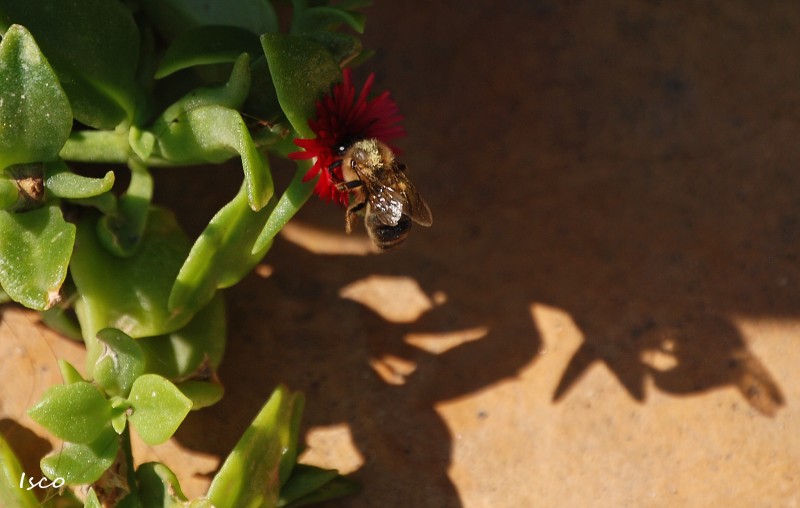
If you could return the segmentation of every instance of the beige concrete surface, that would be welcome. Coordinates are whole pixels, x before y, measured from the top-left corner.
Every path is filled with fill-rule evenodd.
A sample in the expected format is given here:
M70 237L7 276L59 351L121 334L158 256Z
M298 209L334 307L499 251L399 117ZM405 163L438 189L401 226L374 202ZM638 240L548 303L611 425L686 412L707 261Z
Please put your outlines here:
M258 270L229 292L230 344L220 374L228 393L219 405L191 415L172 443L145 452L179 470L185 489L196 495L276 384L281 382L306 393L306 461L352 471L365 487L360 495L328 506L355 507L787 507L800 505L800 145L800 4L790 2L614 0L610 1L380 2L369 10L365 44L378 54L356 72L361 79L376 70L378 89L389 87L406 117L407 138L400 142L410 175L433 209L434 227L415 229L403 249L386 255L369 255L365 236L344 237L341 210L312 201L289 226ZM32 457L48 448L11 394L26 391L25 402L53 381L55 365L26 359L12 375L10 358L79 354L71 344L32 324L33 315L6 310L0 330L0 377L5 428ZM236 189L217 182L215 173L177 171L167 176L158 199L219 188L216 199L177 203L182 222L194 232Z

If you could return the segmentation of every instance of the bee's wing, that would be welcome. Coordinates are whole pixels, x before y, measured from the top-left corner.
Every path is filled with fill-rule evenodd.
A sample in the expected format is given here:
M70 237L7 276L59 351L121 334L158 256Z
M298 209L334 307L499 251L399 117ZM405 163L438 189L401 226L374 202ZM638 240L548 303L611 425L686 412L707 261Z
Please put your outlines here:
M393 226L397 225L404 213L413 220L423 226L430 226L432 222L432 214L426 202L422 199L409 179L400 171L395 171L389 174L382 175L380 182L369 191L369 199L371 210L383 224Z
M429 228L433 223L431 210L428 205L409 181L410 186L406 193L407 200L406 203L406 214L410 216L416 223Z
M396 186L378 185L368 193L368 198L371 212L384 224L390 226L396 226L405 212L405 198L403 192L399 190Z

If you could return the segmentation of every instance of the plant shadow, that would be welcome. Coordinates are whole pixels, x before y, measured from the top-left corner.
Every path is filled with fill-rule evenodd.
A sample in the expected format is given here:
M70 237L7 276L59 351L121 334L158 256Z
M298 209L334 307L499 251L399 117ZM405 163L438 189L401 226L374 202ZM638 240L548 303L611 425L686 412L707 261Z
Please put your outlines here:
M558 405L579 388L589 367L602 363L634 400L646 402L648 381L658 391L683 398L733 386L752 410L771 417L786 403L780 383L749 346L739 326L742 319L796 320L800 314L800 216L800 177L796 170L800 154L792 119L773 105L800 103L797 79L783 79L785 68L797 68L788 31L769 30L772 25L800 25L800 13L772 11L758 19L739 16L748 9L744 2L729 3L715 12L620 0L601 7L583 2L518 4L499 10L487 1L469 11L440 3L421 9L407 0L375 7L370 23L395 26L397 32L373 33L368 41L386 55L372 67L392 88L408 119L404 157L410 175L431 206L436 221L430 230L416 228L402 250L381 256L313 251L279 237L261 270L228 292L231 344L220 374L230 391L220 404L192 418L177 436L187 446L225 455L277 382L307 393L306 428L346 425L364 464L355 475L366 485L362 496L341 502L342 506L462 506L462 500L448 475L455 437L440 415L441 405L538 368L539 354L549 343L533 317L532 306L542 304L565 311L580 332L582 341L551 388L550 399ZM394 283L413 280L426 304L416 316L397 319L379 311L399 298ZM299 214L298 223L333 235L342 230L343 213L311 202ZM353 299L347 289L376 276L390 289ZM704 27L713 21L720 29L709 36ZM441 347L418 347L420 337Z

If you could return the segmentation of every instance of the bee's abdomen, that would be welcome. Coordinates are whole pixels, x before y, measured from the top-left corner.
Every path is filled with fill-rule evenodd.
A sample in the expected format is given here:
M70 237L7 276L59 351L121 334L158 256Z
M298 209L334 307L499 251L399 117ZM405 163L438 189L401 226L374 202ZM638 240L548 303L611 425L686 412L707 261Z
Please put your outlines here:
M392 226L383 224L375 216L367 216L365 221L368 234L375 244L382 250L392 250L398 247L404 242L408 235L411 228L412 222L410 218L404 214L401 217L397 225Z

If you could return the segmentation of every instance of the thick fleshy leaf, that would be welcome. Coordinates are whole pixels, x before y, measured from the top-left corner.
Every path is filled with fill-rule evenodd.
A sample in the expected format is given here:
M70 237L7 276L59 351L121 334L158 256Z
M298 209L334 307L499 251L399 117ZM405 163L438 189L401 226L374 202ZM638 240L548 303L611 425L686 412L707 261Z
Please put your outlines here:
M325 469L303 464L297 464L293 470L291 476L282 488L278 507L296 508L356 493L360 488L358 484L338 474L336 470Z
M127 426L128 414L132 406L129 400L121 396L111 396L109 400L112 406L112 412L111 423L112 427L117 434L122 435Z
M128 399L132 405L133 411L128 420L145 443L152 445L160 444L168 440L175 432L192 407L192 403L190 399L183 395L177 387L165 378L154 374L146 374L141 376L134 382Z
M279 506L286 505L303 497L315 491L338 476L337 470L325 469L303 464L297 464L293 469L291 475L281 489Z
M64 384L71 384L79 382L84 382L86 381L77 370L74 366L67 361L63 359L58 360L59 365L59 369L61 373Z
M252 59L261 54L261 48L257 35L250 31L233 26L207 25L189 30L178 36L172 43L165 54L158 69L155 74L155 78L159 79L178 71L192 66L234 62L243 53L249 53Z
M183 506L187 499L181 488L176 475L165 464L150 462L139 465L136 471L136 475L138 482L138 493L141 505L145 507L174 507Z
M72 114L68 100L47 60L42 54L30 33L23 26L15 25L8 29L0 43L0 136L0 168L20 163L54 160L69 135L72 125Z
M329 52L320 44L304 37L269 33L261 36L261 41L281 108L294 129L303 138L314 138L315 134L308 125L308 120L315 116L315 102L330 91L331 84L341 78L341 72L338 64Z
M277 122L283 115L269 70L266 59L263 53L252 61L251 66L251 89L246 101L241 110L247 115L248 120L253 119L259 119L265 122Z
M291 33L296 34L300 34L313 31L324 30L334 30L344 23L354 30L359 33L363 33L366 19L363 13L350 9L346 9L339 5L335 6L318 6L308 7L308 0L293 0L294 10L291 29Z
M281 421L281 425L279 433L280 440L283 444L282 455L279 466L279 480L282 488L288 480L296 464L300 427L302 415L305 404L305 398L301 392L292 393L289 401L290 411L287 422Z
M243 105L250 87L249 57L243 53L237 60L227 84L221 86L198 89L184 97L168 108L153 125L151 131L155 135L157 144L153 156L154 164L159 158L168 164L220 163L237 155L241 157L249 205L254 211L263 208L273 194L273 183L267 158L259 152L252 139L247 126L236 109Z
M220 401L224 394L224 389L222 385L218 383L207 381L185 381L177 385L180 391L188 398L192 401L192 410L198 410L215 404Z
M124 194L115 202L116 206L112 213L107 214L98 222L96 232L101 243L112 253L121 257L130 257L138 251L147 222L154 186L152 176L146 167L134 159L129 159L128 166L131 171L130 182Z
M127 396L134 381L144 373L145 364L144 355L142 349L136 341L121 331L113 328L107 328L97 332L100 353L99 357L95 360L92 375L94 379L109 395Z
M130 12L121 2L104 0L82 0L78 2L51 2L8 0L0 0L0 31L15 23L28 27L58 76L71 104L74 117L84 124L101 129L111 129L125 119L133 119L136 89L135 75L139 52L139 33Z
M209 370L213 372L219 365L224 351L226 335L224 297L218 292L214 299L205 307L198 312L187 325L167 335L137 339L144 353L147 372L158 374L175 381L190 378L202 377L200 371Z
M111 416L111 404L103 395L98 388L90 383L80 381L66 385L57 385L50 388L45 392L40 402L28 411L29 415L38 423L49 430L53 434L61 439L76 443L91 443L108 424Z
M340 67L343 67L362 53L363 48L360 39L350 34L322 30L320 31L305 33L304 36L316 42L325 47Z
M243 186L235 198L217 213L195 243L176 280L169 299L169 306L171 310L191 312L204 306L213 296L218 289L228 287L240 281L263 257L269 245L254 253L250 252L257 237L266 224L271 212L271 206L267 206L256 212L249 207L246 187Z
M213 105L225 107L236 110L241 106L246 98L250 88L250 57L245 53L238 56L226 83L220 85L198 88L187 94L168 107L153 124L151 131L156 137L160 137L171 125L182 122L186 113L194 109ZM177 160L190 160L192 153L176 156Z
M99 500L93 488L90 488L86 496L86 500L83 508L102 508L102 505Z
M284 386L277 388L243 435L214 478L206 496L216 508L223 508L245 506L277 506L282 479L280 473L282 458L295 449L290 442L293 436L293 425L302 409L302 395L298 393L291 394Z
M44 185L48 193L58 197L76 199L94 197L111 190L115 180L115 176L113 171L108 171L103 178L93 178L81 176L71 172L66 164L62 160L58 160L45 165Z
M72 132L59 153L60 158L68 161L117 163L122 164L126 163L130 158L132 149L131 144L131 132L135 128L131 128L130 132L118 131L81 130Z
M141 4L147 14L166 38L171 39L186 30L203 25L220 25L233 26L245 29L255 34L261 34L267 32L273 32L278 30L278 20L271 3L263 0L142 0Z
M167 310L167 301L172 284L189 250L188 240L171 213L159 208L151 208L147 221L147 227L138 250L133 257L121 258L109 252L99 241L95 232L98 218L86 217L78 225L76 247L70 265L70 271L80 297L74 305L91 358L97 358L97 353L93 348L97 347L96 335L99 330L108 327L116 328L134 338L162 335L181 328L191 319L192 315L178 315Z
M217 163L224 161L240 154L244 173L248 204L252 210L261 210L272 196L274 189L268 161L255 146L245 123L236 110L220 106L205 106L190 110L180 122L173 123L158 138L161 153L172 162L196 163L200 162Z
M360 491L360 485L357 483L343 476L339 475L316 489L312 492L294 501L288 503L284 505L279 503L278 507L285 508L299 508L346 496L352 495Z
M15 208L20 199L20 190L16 182L16 180L3 172L4 173L0 173L0 210L9 210Z
M33 309L42 310L49 308L59 300L59 290L65 278L76 235L75 226L66 222L58 206L48 206L38 209L19 213L0 211L0 284L13 300Z
M69 300L68 295L61 303L39 313L40 320L49 328L55 331L65 337L77 341L83 341L80 327L73 312L63 304L64 300Z
M26 488L20 488L20 478L25 474L14 452L0 433L0 506L20 508L38 508L40 504L33 491ZM24 487L29 487L26 483Z
M50 479L62 478L70 485L91 483L100 478L104 471L110 467L115 460L119 446L119 437L108 424L91 443L85 444L79 444L67 442L56 452L43 458L40 462L41 471Z
M315 179L303 183L304 177L311 165L311 161L298 161L295 175L271 212L268 221L258 236L251 251L254 255L269 248L273 239L311 196L316 183Z

